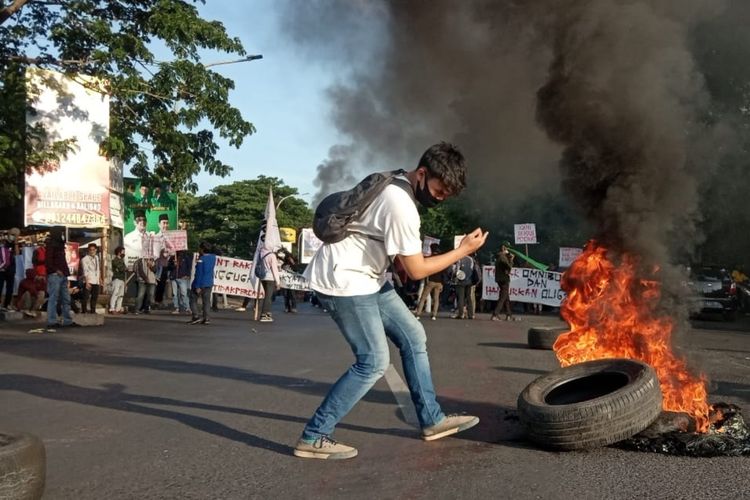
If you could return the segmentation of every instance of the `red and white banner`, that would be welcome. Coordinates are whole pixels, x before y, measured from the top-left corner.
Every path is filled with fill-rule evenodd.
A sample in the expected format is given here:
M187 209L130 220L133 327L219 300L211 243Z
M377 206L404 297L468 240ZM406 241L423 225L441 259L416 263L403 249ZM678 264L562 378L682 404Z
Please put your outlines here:
M214 286L212 292L218 294L224 294L253 298L264 298L263 287L257 288L257 280L254 274L253 261L217 256L214 271ZM282 270L280 274L281 288L296 290L309 290L308 284L302 275Z
M218 294L223 294L254 298L263 298L262 286L258 295L254 279L253 261L239 259L221 256L217 256L214 271L214 284L212 292Z

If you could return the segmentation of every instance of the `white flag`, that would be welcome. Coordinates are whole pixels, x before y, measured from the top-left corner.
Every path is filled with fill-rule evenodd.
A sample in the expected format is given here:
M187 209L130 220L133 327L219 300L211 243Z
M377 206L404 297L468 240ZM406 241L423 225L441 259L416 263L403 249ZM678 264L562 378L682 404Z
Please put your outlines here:
M275 252L281 248L282 244L278 224L276 218L276 211L273 197L272 188L269 188L269 195L265 212L265 217L260 229L259 237L252 265L257 266L261 255L264 256L270 252ZM257 284L254 271L251 275L251 279Z

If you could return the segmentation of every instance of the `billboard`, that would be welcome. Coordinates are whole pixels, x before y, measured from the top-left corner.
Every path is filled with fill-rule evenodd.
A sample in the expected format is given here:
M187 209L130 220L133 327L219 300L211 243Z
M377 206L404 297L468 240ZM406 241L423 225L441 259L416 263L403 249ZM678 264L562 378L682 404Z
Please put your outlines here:
M135 229L135 214L143 212L146 219L146 230L156 232L160 230L159 221L161 215L166 215L168 222L167 229L174 230L178 228L178 199L176 194L169 183L157 184L147 184L138 179L125 177L124 182L123 204L124 212L124 233L127 234Z
M176 251L186 248L187 234L183 231L177 231L178 211L178 201L177 194L173 192L170 184L148 184L134 178L124 178L123 208L124 242L127 265L130 269L137 258L144 257L158 258L160 250L166 247L171 255Z
M108 227L110 223L110 177L111 161L100 154L100 143L109 135L109 97L103 88L103 81L84 75L77 75L72 79L61 73L29 67L26 72L27 97L30 107L36 112L27 115L27 123L30 127L43 126L46 131L48 141L58 141L71 139L75 141L67 157L49 161L40 168L25 174L24 225L62 225L70 227Z

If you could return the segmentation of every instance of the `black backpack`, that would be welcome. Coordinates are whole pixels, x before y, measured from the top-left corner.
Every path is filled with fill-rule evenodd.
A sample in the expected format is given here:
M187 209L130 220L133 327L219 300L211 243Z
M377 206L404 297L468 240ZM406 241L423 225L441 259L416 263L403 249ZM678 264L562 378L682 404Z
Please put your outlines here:
M348 229L350 224L358 219L385 187L397 180L395 176L407 174L403 169L388 172L374 173L369 175L352 189L331 194L322 200L316 209L313 222L313 231L317 238L326 243L335 243L344 239L352 233ZM403 182L395 182L413 198L413 192L410 184Z

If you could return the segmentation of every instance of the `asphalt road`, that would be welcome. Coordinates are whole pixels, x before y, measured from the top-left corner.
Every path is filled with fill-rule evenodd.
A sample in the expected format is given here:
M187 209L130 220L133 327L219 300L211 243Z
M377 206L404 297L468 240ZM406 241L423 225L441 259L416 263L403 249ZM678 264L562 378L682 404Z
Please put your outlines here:
M186 317L155 313L149 316L107 318L105 326L60 330L55 334L28 334L29 323L0 323L0 430L27 431L42 437L48 453L46 499L431 498L597 499L750 498L749 457L699 459L626 451L615 448L563 453L541 450L526 442L516 416L516 397L531 380L557 367L553 352L527 349L526 332L530 326L560 324L553 316L527 317L516 323L490 322L485 314L473 321L442 319L425 322L435 383L444 411L474 413L482 419L478 426L457 436L425 443L399 408L392 381L381 380L340 425L335 438L359 448L359 457L345 461L297 459L290 454L304 424L331 385L351 362L351 353L326 314L305 304L296 315L275 312L275 323L250 323L248 313L219 311L211 325L187 326ZM750 329L745 318L735 325L702 320L679 340L692 364L709 374L711 399L750 407ZM399 374L398 355L392 360Z

